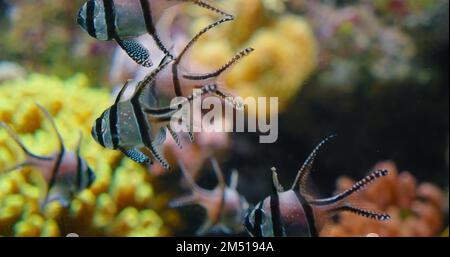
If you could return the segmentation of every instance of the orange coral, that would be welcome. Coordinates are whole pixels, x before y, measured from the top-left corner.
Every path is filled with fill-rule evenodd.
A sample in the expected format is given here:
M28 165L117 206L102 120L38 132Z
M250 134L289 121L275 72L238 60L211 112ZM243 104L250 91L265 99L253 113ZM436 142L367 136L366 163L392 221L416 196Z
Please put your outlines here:
M321 232L321 236L361 236L374 235L394 237L395 236L437 236L442 234L444 217L445 199L443 192L437 187L430 183L418 183L416 179L410 172L404 171L399 173L395 163L387 161L376 165L373 169L386 169L390 171L390 175L384 180L380 181L369 187L359 195L358 201L368 207L386 212L393 217L391 221L382 223L345 213L341 215L338 222L327 224ZM344 177L337 180L337 190L342 191L355 181Z

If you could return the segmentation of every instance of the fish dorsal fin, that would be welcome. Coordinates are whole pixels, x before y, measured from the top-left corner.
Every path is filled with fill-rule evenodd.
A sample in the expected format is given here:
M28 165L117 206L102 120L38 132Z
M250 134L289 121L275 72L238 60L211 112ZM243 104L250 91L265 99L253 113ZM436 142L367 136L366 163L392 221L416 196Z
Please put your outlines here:
M41 110L44 115L49 121L56 135L57 135L60 151L64 151L64 142L62 137L55 123L54 119L51 115L44 107L37 103L35 103L40 110Z
M280 182L279 182L277 170L275 167L272 167L271 171L272 171L273 189L274 193L280 193L284 192L284 189Z
M26 156L26 160L22 163L15 165L15 166L2 171L3 172L10 172L19 168L29 165L29 158L33 158L41 160L52 160L52 157L39 156L30 152L26 146L23 143L17 134L13 131L11 127L5 123L1 121L0 122L0 126L4 128L6 131L16 143L22 150L25 154Z
M306 183L312 168L315 159L318 154L320 149L329 141L334 138L338 136L336 135L332 135L327 138L321 141L311 153L305 161L298 173L291 187L291 191L299 187L302 193L305 193Z
M133 80L129 79L124 85L119 92L115 100L114 105L116 105L121 101L124 94L129 85Z
M149 74L140 82L139 82L137 87L132 97L132 99L134 99L140 97L140 96L146 87L149 85L151 86L153 81L155 81L156 78L159 73L171 63L172 63L172 60L170 60L163 63L162 63Z

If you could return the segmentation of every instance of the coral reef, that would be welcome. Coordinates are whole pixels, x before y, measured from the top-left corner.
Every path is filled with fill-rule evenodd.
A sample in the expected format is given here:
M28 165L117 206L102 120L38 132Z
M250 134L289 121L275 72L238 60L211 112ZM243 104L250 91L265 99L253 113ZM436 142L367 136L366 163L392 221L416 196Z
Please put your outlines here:
M419 184L416 179L410 172L404 171L399 173L396 165L392 162L383 162L376 165L373 169L388 169L390 173L386 180L380 181L360 194L358 201L368 206L385 211L393 218L390 222L382 223L362 218L356 217L350 214L344 214L340 215L340 220L336 223L330 223L321 231L321 236L365 236L369 235L390 236L417 236L421 237L428 236L438 236L442 234L443 229L444 207L449 202L445 198L443 192L433 184L424 182ZM343 177L338 180L337 185L338 191L341 191L353 183L351 179Z
M291 15L285 11L283 1L270 1L250 0L246 1L230 0L223 3L224 8L236 16L236 21L211 32L199 41L192 52L193 61L197 66L217 67L233 56L235 52L250 45L256 49L255 53L242 61L238 66L227 74L223 80L225 85L233 94L243 97L279 97L279 107L281 111L286 109L300 90L305 81L315 69L317 64L317 57L316 40L311 29L306 20L299 16ZM196 15L191 29L191 35L217 18L209 16L202 11L202 15Z
M43 211L39 210L38 200L46 185L39 171L31 168L25 168L6 174L0 174L0 235L31 236L63 236L69 233L75 233L81 236L103 235L108 236L155 236L170 235L173 227L179 226L177 212L166 209L167 196L154 193L153 183L145 168L122 158L120 153L103 149L90 139L90 128L99 111L108 106L110 97L107 91L89 88L89 82L84 75L77 75L67 81L63 81L55 77L33 74L27 79L12 81L0 85L0 93L2 97L0 104L0 119L14 128L33 153L44 154L53 153L57 147L55 137L50 129L44 125L43 118L33 102L37 102L44 106L53 115L68 148L75 147L80 129L84 136L81 153L95 172L97 179L91 187L77 195L68 208L63 208L59 202L50 202ZM20 150L4 131L0 129L0 170L10 167L20 160Z

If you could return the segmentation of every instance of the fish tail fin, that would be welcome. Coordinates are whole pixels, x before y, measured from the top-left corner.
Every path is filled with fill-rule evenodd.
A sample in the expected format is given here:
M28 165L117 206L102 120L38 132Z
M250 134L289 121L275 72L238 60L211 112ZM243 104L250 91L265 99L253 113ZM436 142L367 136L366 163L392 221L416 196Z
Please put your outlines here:
M316 209L325 212L327 215L332 216L344 212L348 212L364 217L380 221L388 221L391 219L390 215L383 213L369 210L369 208L373 208L375 206L369 206L366 208L354 207L358 205L363 206L368 204L361 199L361 195L355 193L362 191L370 184L383 177L387 176L390 173L386 170L376 170L371 173L367 176L361 180L353 184L353 186L346 190L341 193L329 198L321 199L312 199L308 200L312 207Z

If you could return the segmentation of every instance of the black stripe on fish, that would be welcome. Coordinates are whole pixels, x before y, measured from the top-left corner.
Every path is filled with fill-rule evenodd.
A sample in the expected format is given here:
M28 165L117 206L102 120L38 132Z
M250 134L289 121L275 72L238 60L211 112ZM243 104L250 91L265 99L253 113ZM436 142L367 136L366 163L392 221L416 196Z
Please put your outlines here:
M112 143L113 149L118 149L119 145L119 137L117 125L118 123L118 105L116 104L110 108L109 118L110 132Z
M147 125L146 120L145 114L142 110L140 106L139 97L133 97L130 102L131 102L135 118L138 125L139 134L141 139L141 141L146 147L150 147L152 146L152 142L150 137L148 133L149 133L149 129Z
M82 161L80 156L78 155L77 154L77 158L76 179L76 185L77 191L80 191L82 187Z
M301 204L304 211L308 226L311 238L312 237L318 237L318 233L315 224L315 220L313 210L311 206L302 195L297 192L296 191L296 195L298 199Z
M155 28L152 16L152 13L151 6L148 0L140 0L140 2L141 6L145 21L146 29L147 27L147 32L152 35L156 32L156 28Z
M273 235L276 237L280 237L284 236L283 229L283 224L282 224L280 208L279 198L278 194L273 194L275 195L270 196L270 203L271 215L273 231Z
M152 9L150 1L146 0L140 0L140 2L144 18L147 31L153 38L158 47L164 52L164 54L172 59L175 59L173 55L169 52L162 42L157 33L154 22L152 16Z
M260 202L255 210L254 219L254 225L253 230L254 234L252 234L256 237L261 237L263 236L262 231L262 227L261 227L263 219L263 211L262 206L263 208L263 202Z
M96 131L95 131L98 141L98 142L102 147L106 147L104 141L102 130L103 120L103 116L105 114L102 114L102 116L98 119L96 121Z
M116 14L115 9L114 0L103 0L104 8L105 12L105 16L107 29L107 33L108 39L117 38L116 26L115 22L116 18Z
M61 148L60 151L57 156L55 163L50 174L51 174L50 180L48 186L46 196L44 201L44 205L47 204L49 198L50 190L52 189L56 182L56 179L58 175L62 162L63 157L65 153L65 150L63 146L61 144Z
M87 2L86 15L86 27L89 34L91 36L95 38L96 38L96 36L95 19L94 15L95 11L95 1L89 1Z

